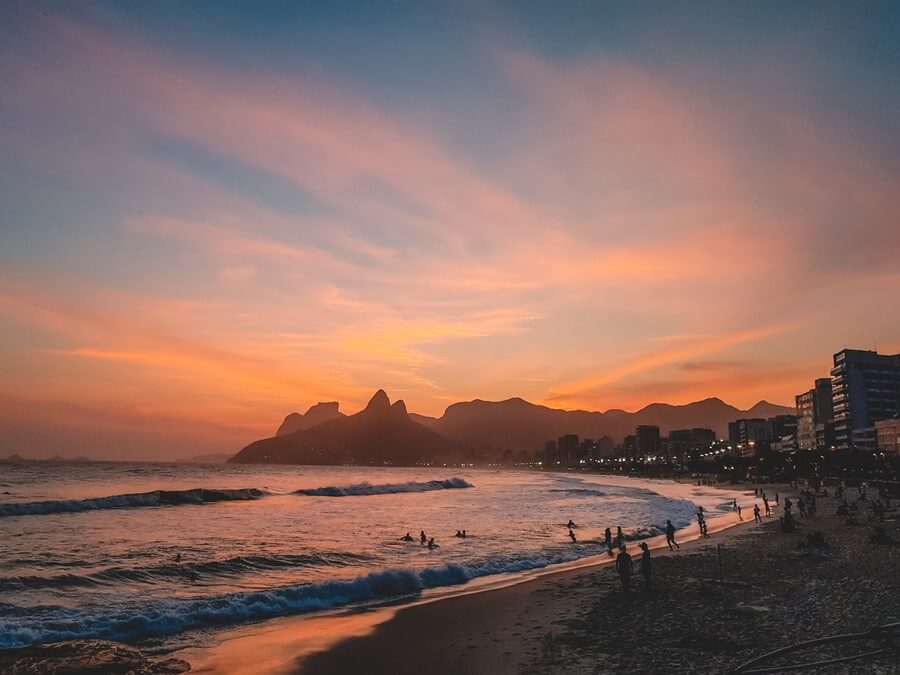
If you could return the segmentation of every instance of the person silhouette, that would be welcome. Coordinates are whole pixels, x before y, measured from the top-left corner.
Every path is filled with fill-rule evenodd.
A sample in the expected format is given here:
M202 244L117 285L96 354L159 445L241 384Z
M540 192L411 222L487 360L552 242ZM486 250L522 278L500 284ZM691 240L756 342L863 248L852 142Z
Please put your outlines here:
M607 527L604 533L604 542L609 554L612 555L612 547L613 549L611 529Z
M666 541L670 551L673 550L673 544L676 548L680 548L675 539L676 530L671 520L667 520L666 529Z
M622 548L624 544L624 535L621 526L617 526L616 541L617 539L617 547Z
M420 544L425 545L428 539L425 534L423 529L421 532L420 530Z
M645 588L649 591L652 587L652 566L650 550L646 542L642 542L639 547L642 549L641 564L641 572L645 580Z
M631 582L631 576L633 572L633 564L631 556L627 553L626 546L622 545L619 553L616 559L616 569L619 575L623 588L626 593L630 590Z
M571 528L569 528L568 535L573 543L577 542L576 536L574 532Z
M435 537L433 537L428 540L428 544L427 545L429 549L433 549L439 546L435 543L434 538Z
M401 538L401 541L409 542L413 541L413 537L412 537L410 532L407 532L406 535Z
M757 522L762 522L759 505L758 504L754 504L754 521Z

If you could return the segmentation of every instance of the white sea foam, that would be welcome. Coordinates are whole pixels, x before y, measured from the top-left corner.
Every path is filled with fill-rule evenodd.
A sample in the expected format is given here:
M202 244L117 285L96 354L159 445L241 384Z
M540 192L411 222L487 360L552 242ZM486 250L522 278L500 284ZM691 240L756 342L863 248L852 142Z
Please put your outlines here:
M368 496L405 493L418 493L437 490L470 488L475 486L463 479L456 477L444 480L435 480L424 482L411 482L388 484L371 484L367 482L346 486L331 486L297 490L295 494L306 496L342 497L357 496Z

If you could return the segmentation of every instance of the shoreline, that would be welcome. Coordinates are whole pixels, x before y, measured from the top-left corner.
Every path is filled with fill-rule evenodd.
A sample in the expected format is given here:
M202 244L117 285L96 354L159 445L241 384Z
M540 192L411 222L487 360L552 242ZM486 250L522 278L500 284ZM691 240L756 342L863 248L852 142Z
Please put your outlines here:
M519 594L522 587L536 587L593 572L612 565L615 559L605 554L597 554L524 572L493 575L476 579L460 586L435 589L413 600L365 608L337 610L321 614L284 617L251 626L243 626L228 630L216 646L177 650L172 655L189 662L194 673L238 675L306 672L306 663L343 646L347 640L374 638L384 626L405 619L408 612L441 613L447 604L457 602L482 603L471 599L498 594ZM752 505L758 499L747 493L749 507L745 504L743 519L734 512L726 512L708 519L709 533L720 537L736 530L742 530L753 524ZM675 553L688 553L713 540L701 537L695 523L676 532L681 549ZM668 552L664 534L625 541L637 567L638 543L647 543L655 555ZM725 490L749 492L753 488L746 485L723 486ZM384 666L389 673L395 666Z
M500 590L405 609L364 636L350 637L329 649L306 656L280 672L307 675L341 675L355 671L351 664L366 663L372 672L415 673L426 667L433 673L608 673L631 672L670 674L675 672L722 673L774 649L825 636L866 631L877 625L900 622L900 546L879 546L868 539L873 528L863 522L848 526L844 517L834 515L837 499L819 499L819 512L814 519L801 519L797 533L781 533L777 515L756 524L750 519L709 539L694 540L677 552L654 555L654 589L646 592L639 576L632 583L638 590L624 594L610 565L563 572ZM900 661L893 654L879 660L818 668L815 673L900 673ZM896 512L882 527L900 543L900 515ZM725 581L718 581L718 545L725 551ZM820 531L828 545L821 547L808 544L807 535ZM819 650L799 656L778 665L818 659ZM841 647L822 646L825 656L846 656Z

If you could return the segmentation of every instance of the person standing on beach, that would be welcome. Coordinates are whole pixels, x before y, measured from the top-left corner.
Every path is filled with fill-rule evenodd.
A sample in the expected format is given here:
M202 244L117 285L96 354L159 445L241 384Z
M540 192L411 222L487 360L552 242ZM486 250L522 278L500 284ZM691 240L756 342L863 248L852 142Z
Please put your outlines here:
M742 509L740 505L738 505L737 508L738 515L740 520L742 520Z
M570 526L568 533L568 535L573 543L577 542L576 536L572 528Z
M763 500L765 509L765 513L766 517L772 516L771 515L771 508L768 499L764 496L763 495Z
M617 526L617 532L616 536L617 542L617 547L622 548L624 547L624 535L621 526Z
M611 528L607 527L604 534L605 538L605 544L607 549L610 556L612 555L612 539Z
M697 513L698 524L700 531L701 535L705 537L709 537L707 530L706 522L702 510Z
M646 542L642 542L640 546L642 550L641 563L641 572L645 580L645 587L648 591L652 589L652 566L650 550Z
M666 537L666 541L670 551L673 550L673 545L680 550L680 547L675 540L675 534L676 530L671 520L667 520L666 531L665 529Z
M758 504L754 504L754 521L757 522L762 522L759 505Z
M623 586L623 590L627 593L630 589L631 585L631 576L633 572L633 564L631 556L627 552L626 548L623 544L620 548L620 552L616 560L616 568Z

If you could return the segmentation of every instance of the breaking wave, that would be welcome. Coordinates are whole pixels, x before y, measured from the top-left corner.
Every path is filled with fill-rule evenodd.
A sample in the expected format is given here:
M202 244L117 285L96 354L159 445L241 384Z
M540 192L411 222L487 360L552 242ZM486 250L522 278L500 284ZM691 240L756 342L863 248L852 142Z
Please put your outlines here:
M600 545L590 544L576 548L564 547L549 549L530 555L513 555L463 565L451 564L421 569L389 569L346 580L295 585L262 591L242 592L199 598L182 598L152 601L144 604L130 603L118 606L92 606L77 608L52 605L24 607L8 604L0 605L0 648L17 648L43 643L74 639L104 639L132 642L168 636L194 629L231 625L357 604L410 599L427 589L458 585L475 578L496 574L532 570L600 553Z
M297 568L322 567L344 567L369 563L373 560L368 555L345 553L323 553L317 554L254 555L233 557L228 559L189 563L178 563L139 567L111 567L95 572L80 574L69 573L43 576L39 575L28 575L0 577L0 586L6 590L21 589L42 589L109 586L124 583L154 584L162 582L196 581L217 577L232 577L246 574Z
M306 496L342 497L355 496L367 496L404 493L417 493L437 490L470 488L474 486L459 476L444 480L436 480L424 482L411 482L391 484L378 484L374 485L366 482L347 486L331 486L296 490L295 494Z
M21 503L0 503L0 517L72 513L99 510L201 504L214 502L254 500L269 495L267 491L255 488L235 489L215 489L198 488L185 490L159 490L143 493L126 494L79 500L57 500Z

